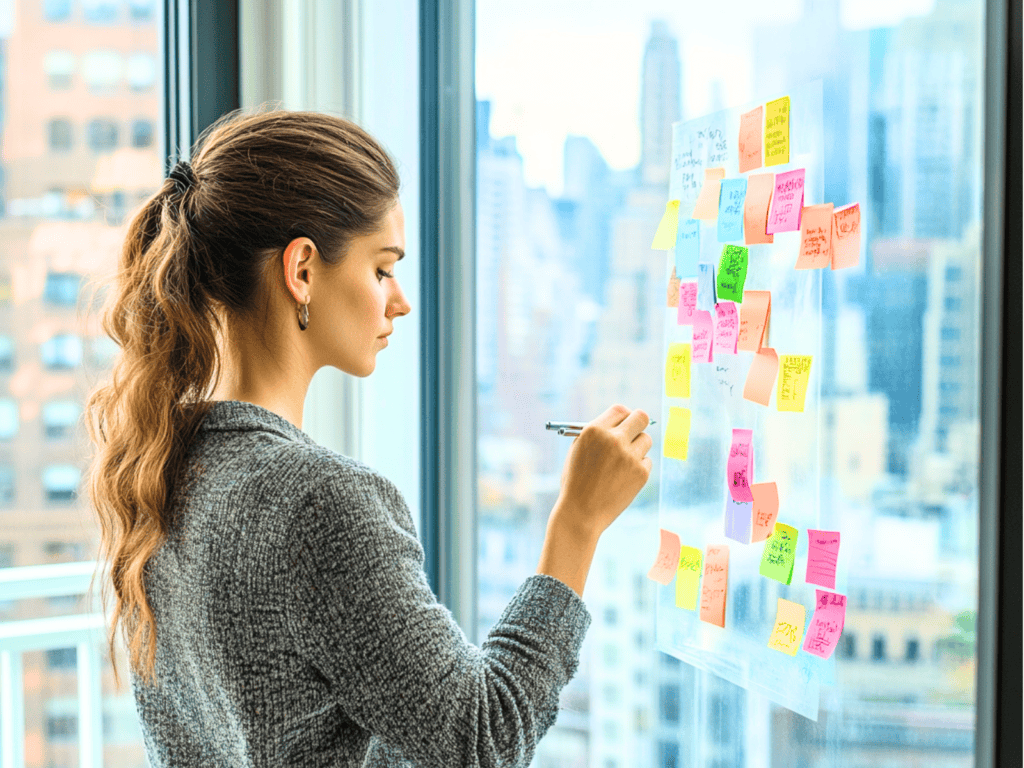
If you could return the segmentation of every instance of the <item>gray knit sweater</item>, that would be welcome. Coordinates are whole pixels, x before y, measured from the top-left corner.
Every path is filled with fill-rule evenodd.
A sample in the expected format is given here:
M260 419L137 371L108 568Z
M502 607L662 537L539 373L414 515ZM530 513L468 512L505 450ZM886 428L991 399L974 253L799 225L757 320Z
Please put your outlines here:
M581 598L563 582L542 574L527 577L480 648L470 644L448 609L436 601L423 572L424 555L405 501L392 483L365 465L324 448L284 418L260 406L243 401L217 401L190 449L186 471L172 498L171 534L147 566L145 580L157 624L156 685L131 678L149 760L153 766L333 766L528 766L539 740L556 720L559 692L576 672L580 647L591 618Z

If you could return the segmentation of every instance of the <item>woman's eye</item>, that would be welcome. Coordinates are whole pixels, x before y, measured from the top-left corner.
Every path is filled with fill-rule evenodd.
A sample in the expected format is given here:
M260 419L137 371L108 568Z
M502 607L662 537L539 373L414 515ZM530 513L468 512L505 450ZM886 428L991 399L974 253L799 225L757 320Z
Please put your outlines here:
M388 272L382 269L377 269L378 279L379 283L384 277L390 278L394 277L393 273Z

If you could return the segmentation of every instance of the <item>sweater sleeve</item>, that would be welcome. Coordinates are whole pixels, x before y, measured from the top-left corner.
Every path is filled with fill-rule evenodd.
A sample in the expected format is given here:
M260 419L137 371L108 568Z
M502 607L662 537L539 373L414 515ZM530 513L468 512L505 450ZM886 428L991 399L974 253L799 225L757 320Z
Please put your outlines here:
M334 471L311 489L309 507L299 512L290 546L295 576L288 614L291 633L299 651L325 676L346 716L418 766L499 768L530 765L537 743L557 718L559 693L576 671L581 643L592 619L582 599L564 583L543 573L531 576L521 585L480 648L470 644L449 610L437 601L423 571L424 554L402 496L391 482L367 468Z

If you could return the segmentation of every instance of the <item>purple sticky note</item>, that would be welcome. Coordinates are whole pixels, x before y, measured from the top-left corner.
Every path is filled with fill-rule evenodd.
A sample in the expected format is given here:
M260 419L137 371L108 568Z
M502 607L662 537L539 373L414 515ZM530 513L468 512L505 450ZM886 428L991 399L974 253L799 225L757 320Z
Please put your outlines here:
M843 595L818 589L816 593L815 610L804 639L803 650L824 659L829 659L835 649L844 628L847 598Z
M692 363L711 363L713 359L712 345L713 339L713 322L711 313L698 309L693 312L692 353Z
M693 314L696 309L698 287L696 281L685 281L680 283L678 308L677 313L677 325L693 325Z
M801 213L804 197L805 169L799 169L775 175L775 187L771 202L766 230L767 234L799 230Z
M745 544L749 544L751 535L753 502L740 502L733 499L730 494L726 501L725 520L725 536Z
M825 531L808 529L808 555L805 582L818 585L831 589L835 589L835 577L840 540L840 533L836 531Z
M734 501L753 502L753 497L750 487L753 480L753 438L751 429L732 429L732 441L727 466L727 481L731 497Z
M729 301L720 301L715 308L714 345L714 353L736 354L739 331L739 314L736 303Z

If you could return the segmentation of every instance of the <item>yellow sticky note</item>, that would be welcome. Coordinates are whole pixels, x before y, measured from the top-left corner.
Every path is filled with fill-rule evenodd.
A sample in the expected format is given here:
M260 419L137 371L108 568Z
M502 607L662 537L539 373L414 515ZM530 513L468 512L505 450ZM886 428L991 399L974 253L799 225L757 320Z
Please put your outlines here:
M654 237L651 248L653 249L666 250L673 248L676 242L678 222L679 200L670 200L666 205L665 211Z
M701 550L693 547L681 546L677 573L675 602L675 606L688 610L695 611L696 609L703 555Z
M790 152L790 98L786 96L766 104L764 139L765 143L764 166L770 166L785 164L789 162Z
M691 350L691 345L687 343L672 343L669 347L665 372L665 378L666 396L671 397L690 398Z
M777 604L777 614L775 623L767 647L795 656L800 646L804 631L806 613L803 604L790 601L780 597Z
M687 408L670 406L668 425L665 430L663 449L664 457L677 458L683 460L687 459L688 446L691 416L691 411Z
M803 412L812 360L812 356L792 355L781 355L779 359L777 398L777 411Z

